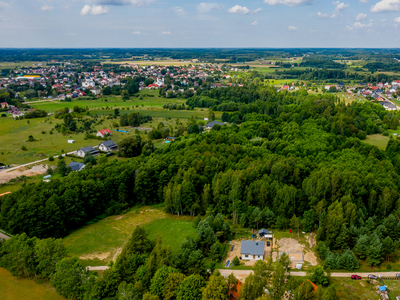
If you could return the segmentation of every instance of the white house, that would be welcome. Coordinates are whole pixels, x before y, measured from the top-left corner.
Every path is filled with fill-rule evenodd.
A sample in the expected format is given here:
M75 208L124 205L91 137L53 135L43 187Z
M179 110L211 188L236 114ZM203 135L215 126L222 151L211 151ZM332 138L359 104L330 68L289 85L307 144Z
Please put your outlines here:
M242 260L263 260L264 256L264 250L265 242L263 241L250 241L246 240L248 241L242 241L241 244L241 252Z
M85 157L85 155L88 151L89 152L94 156L94 155L98 155L99 153L99 151L95 149L91 146L87 146L82 148L77 151L77 155L80 157Z
M110 151L114 151L118 150L118 145L111 140L107 140L109 141L105 141L101 143L100 142L99 149L101 151L107 152Z
M102 129L104 130L99 130L96 135L96 136L100 137L104 137L110 135L112 134L110 133L112 133L110 129Z
M70 139L69 138L68 143L72 143L70 144L74 143L74 140Z

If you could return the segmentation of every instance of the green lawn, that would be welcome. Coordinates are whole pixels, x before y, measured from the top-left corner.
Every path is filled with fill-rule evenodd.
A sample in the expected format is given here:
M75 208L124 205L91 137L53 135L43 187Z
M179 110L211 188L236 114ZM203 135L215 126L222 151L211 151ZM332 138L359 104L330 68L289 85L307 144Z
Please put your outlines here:
M105 265L110 261L115 259L120 252L132 233L136 226L142 225L148 230L150 238L154 238L159 235L166 245L170 245L172 250L176 251L187 235L195 236L195 230L192 222L193 218L185 216L181 217L174 216L167 214L160 209L152 207L135 207L127 213L123 215L111 216L93 224L84 227L72 233L64 239L64 245L67 247L68 255L80 257L84 264L89 265Z
M338 299L343 300L366 300L364 299L376 300L380 299L379 295L376 293L377 289L376 288L377 284L367 283L367 280L353 280L349 278L332 278L332 284L335 284L337 288L337 293Z
M59 295L48 283L44 284L39 284L29 279L18 278L11 275L6 269L0 268L0 299L9 300L25 300L29 299L42 300L61 300L66 298Z
M390 138L388 136L384 136L381 134L374 134L372 135L368 135L366 139L364 142L378 147L379 149L384 150L385 150L388 142Z

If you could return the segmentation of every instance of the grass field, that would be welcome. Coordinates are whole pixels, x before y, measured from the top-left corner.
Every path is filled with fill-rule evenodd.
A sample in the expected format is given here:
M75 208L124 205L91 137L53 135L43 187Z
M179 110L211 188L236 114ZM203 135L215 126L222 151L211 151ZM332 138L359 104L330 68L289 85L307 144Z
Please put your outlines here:
M64 245L67 247L68 255L80 257L84 264L89 265L106 265L109 261L114 260L120 252L132 233L136 226L141 225L149 232L149 237L153 239L159 235L165 244L171 246L172 251L177 251L180 245L188 235L194 236L196 231L192 223L193 218L185 216L183 217L172 216L165 213L160 208L150 207L135 207L127 213L123 215L113 216L108 217L96 223L84 227L72 233L64 239Z
M51 155L58 155L63 151L70 152L89 145L93 146L97 145L101 142L97 140L85 140L85 134L81 133L77 134L62 135L53 129L53 136L48 133L58 123L64 122L51 116L50 117L33 119L27 120L15 120L10 117L0 118L0 139L2 142L0 145L0 162L6 164L23 164L39 160L47 157ZM201 121L208 116L208 109L182 110L167 110L162 108L163 104L168 103L184 103L185 99L168 99L157 97L145 97L142 101L137 97L125 102L120 98L116 97L111 97L106 99L86 100L74 100L70 102L52 101L54 102L41 102L30 104L33 108L43 109L47 112L53 112L58 109L66 107L71 109L75 106L88 107L91 114L106 115L113 114L115 108L120 108L120 114L125 114L133 112L139 112L145 115L149 115L153 117L152 121L141 126L146 128L157 127L161 121L166 126L170 126L174 131L177 127L176 122L179 117L181 123L186 124L189 118L194 117ZM107 128L112 129L112 140L117 143L128 136L136 133L132 130L130 133L122 133L114 131L113 123L119 123L119 119L103 119L103 123L94 127L95 131ZM157 95L158 91L146 90L140 92L144 95ZM34 142L26 142L31 134L37 140ZM222 112L215 112L216 118L220 119ZM68 144L68 139L75 139L75 144ZM26 147L28 151L21 151L22 146ZM143 139L147 138L143 135Z
M332 284L335 284L337 288L337 293L338 299L343 300L366 300L364 299L376 300L380 299L379 295L376 293L377 289L376 288L377 284L367 283L366 280L353 280L349 278L332 278Z
M390 138L381 134L375 134L367 136L366 140L364 140L364 142L378 147L379 149L384 150L385 150L388 142Z
M0 268L0 299L7 300L25 300L29 299L42 300L61 300L65 298L59 295L53 288L51 290L48 283L42 285L28 279L18 278L11 275L6 269Z

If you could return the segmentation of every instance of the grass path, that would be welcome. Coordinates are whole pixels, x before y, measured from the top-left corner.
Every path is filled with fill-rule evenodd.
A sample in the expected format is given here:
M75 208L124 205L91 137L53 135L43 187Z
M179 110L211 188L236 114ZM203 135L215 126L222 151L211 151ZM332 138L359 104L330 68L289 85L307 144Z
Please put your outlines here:
M18 278L11 275L6 269L0 268L0 299L9 300L24 300L28 299L43 300L64 300L66 299L53 290L49 288L44 285L39 284L29 279Z
M72 233L64 239L64 245L66 246L69 256L76 256L80 258L85 265L96 266L106 265L109 261L114 260L121 251L136 226L141 225L149 232L149 236L152 240L159 235L165 244L170 245L172 250L176 251L187 235L194 235L195 231L192 221L193 218L172 216L165 213L162 210L149 207L136 207L124 215L112 216L106 218L94 224L88 225Z

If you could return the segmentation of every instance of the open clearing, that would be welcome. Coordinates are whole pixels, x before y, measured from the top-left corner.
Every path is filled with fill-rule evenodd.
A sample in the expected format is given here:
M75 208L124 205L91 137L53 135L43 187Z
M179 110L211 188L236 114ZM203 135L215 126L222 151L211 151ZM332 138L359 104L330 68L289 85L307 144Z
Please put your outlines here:
M7 172L7 170L1 171L0 174L0 184L9 182L12 179L22 176L33 176L43 174L47 172L48 167L49 166L40 164L41 165L37 165L33 166L30 170L28 167L22 167L12 171Z
M25 300L29 299L42 300L65 300L65 298L60 295L52 289L48 288L44 285L38 284L33 281L28 279L18 278L11 275L6 269L0 268L0 299L9 300Z
M377 147L382 150L385 150L388 142L390 138L388 136L384 136L381 134L375 134L371 135L368 135L366 139L364 142Z
M67 248L68 256L76 256L83 260L84 264L93 266L100 265L106 265L109 261L114 260L121 251L124 245L128 240L137 225L142 225L147 230L151 239L160 236L164 244L171 246L171 251L177 251L180 245L188 235L194 237L196 231L192 223L193 218L185 216L183 217L172 216L167 214L160 209L148 207L136 207L124 215L110 216L94 224L86 226L72 233L64 239L64 244Z

